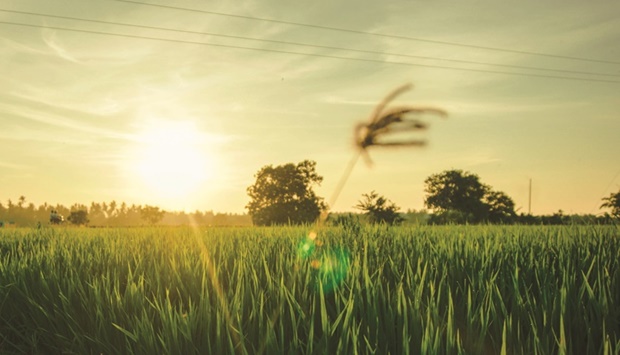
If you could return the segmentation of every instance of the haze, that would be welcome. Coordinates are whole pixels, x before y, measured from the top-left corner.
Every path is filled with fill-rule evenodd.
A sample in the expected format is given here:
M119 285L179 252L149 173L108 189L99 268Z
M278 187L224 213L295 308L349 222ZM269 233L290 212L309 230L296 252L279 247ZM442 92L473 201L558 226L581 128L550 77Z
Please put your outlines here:
M254 174L264 165L314 160L324 181L317 194L329 198L353 153L352 127L367 118L376 103L394 88L410 81L416 87L398 98L394 104L433 106L449 111L448 119L425 117L431 128L419 136L430 143L424 149L369 150L374 162L373 168L358 163L332 211L349 211L364 194L374 190L405 209L423 209L423 180L430 175L454 168L478 174L483 182L510 195L524 213L528 204L528 184L532 180L532 213L552 213L560 209L570 213L598 213L602 198L619 189L620 75L620 2L495 2L361 1L313 2L301 5L271 1L244 1L215 4L198 1L149 1L169 7L148 6L115 0L41 2L29 0L7 0L0 7L0 198L4 202L25 195L30 203L70 204L109 201L156 205L169 210L209 210L242 213L249 199L245 189L254 182ZM428 40L424 41L358 33L359 31ZM289 24L285 22L353 30L353 32ZM234 36L238 38L200 34L196 32ZM281 42L305 43L313 46L300 46ZM266 21L238 16L277 20L282 22ZM44 17L33 13L65 17Z

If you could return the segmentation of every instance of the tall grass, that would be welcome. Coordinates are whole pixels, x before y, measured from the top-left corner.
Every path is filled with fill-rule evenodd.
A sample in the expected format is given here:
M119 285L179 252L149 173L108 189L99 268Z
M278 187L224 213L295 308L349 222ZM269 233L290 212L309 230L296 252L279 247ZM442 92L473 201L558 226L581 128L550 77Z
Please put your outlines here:
M0 230L0 353L135 354L292 354L303 353L418 354L464 353L479 354L620 354L620 234L617 226L531 227L518 226L370 227L356 228L321 228L317 239L308 238L310 227L249 228L196 230L179 228L111 229L62 228Z

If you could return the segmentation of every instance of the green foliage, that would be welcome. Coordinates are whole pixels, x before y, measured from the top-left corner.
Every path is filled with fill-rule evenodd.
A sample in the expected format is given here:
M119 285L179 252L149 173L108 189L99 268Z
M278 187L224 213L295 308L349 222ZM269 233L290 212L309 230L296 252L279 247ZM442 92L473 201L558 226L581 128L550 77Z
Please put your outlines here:
M85 225L89 223L88 216L88 212L85 210L79 210L77 211L72 211L70 215L67 218L68 221L75 225Z
M480 223L484 222L495 223L513 223L516 217L515 206L513 200L503 192L493 191L490 186L481 183L478 176L461 170L449 170L441 173L432 175L425 180L425 206L435 210L437 215L431 219L431 223Z
M317 196L312 189L313 185L321 183L323 178L316 173L316 162L305 160L296 165L291 163L275 167L271 165L265 166L255 175L257 181L251 186L247 190L251 200L246 207L251 215L254 224L259 226L282 225L290 224L295 225L314 222L326 207L323 199Z
M160 222L162 219L165 213L165 211L159 209L159 207L151 206L147 205L140 209L140 214L142 219L148 222L149 224L154 225Z
M460 211L452 210L444 210L438 212L434 214L430 217L430 224L436 224L440 225L451 224L466 224L471 221L475 220L473 214Z
M614 217L619 218L620 218L620 191L619 191L615 193L611 193L608 197L601 199L605 201L601 206L601 208L609 208L611 209L611 213Z
M599 215L595 215L591 214L587 215L567 215L561 210L560 210L552 214L544 215L536 215L538 216L522 214L517 216L516 223L524 225L590 225L594 224L599 225L613 225L617 222L609 214Z
M509 196L502 192L497 191L493 191L489 189L485 195L483 201L487 209L487 221L493 223L509 224L514 222L516 218L515 205L513 200Z
M439 174L432 175L425 180L425 191L426 193L425 204L428 208L440 211L457 211L468 217L473 218L468 222L479 222L483 220L486 208L482 200L488 188L480 182L478 176L470 173L459 170L449 170Z
M620 240L616 226L438 226L390 227L370 225L360 228L360 235L350 235L343 228L325 227L312 234L302 227L206 229L172 228L90 229L76 228L0 229L0 353L39 354L327 354L483 353L534 354L612 354L620 352Z
M363 199L359 201L355 208L365 211L365 213L368 217L371 223L384 223L390 225L402 223L403 219L398 212L399 207L384 197L378 195L374 190L371 193L362 195Z
M362 227L362 223L359 215L350 213L345 213L343 214L330 214L327 219L327 223L332 226L339 227L349 234L356 235L360 235Z
M20 196L17 205L9 199L7 204L0 203L0 224L5 225L27 226L32 227L51 224L51 216L69 216L72 211L85 211L88 215L88 226L124 227L129 226L142 226L145 221L142 210L149 207L136 204L129 205L124 202L119 203L115 201L99 203L92 202L89 206L76 203L68 207L59 204L55 205L43 204L38 207L31 203L26 203L25 196ZM246 214L224 214L220 213L195 211L191 213L170 211L164 211L162 219L157 221L156 224L173 226L186 225L204 225L252 226L251 217ZM58 219L58 224L62 224L62 220Z
M404 219L403 224L410 225L427 225L431 216L428 211L423 209L417 211L409 208L406 212L401 215Z

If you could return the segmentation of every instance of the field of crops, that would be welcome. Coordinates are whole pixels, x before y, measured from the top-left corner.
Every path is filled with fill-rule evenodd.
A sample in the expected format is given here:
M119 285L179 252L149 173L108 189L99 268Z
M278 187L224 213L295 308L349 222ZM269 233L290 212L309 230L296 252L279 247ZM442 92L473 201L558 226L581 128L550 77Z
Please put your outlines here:
M346 227L322 227L313 234L312 227L243 228L166 228L98 229L80 228L0 229L0 354L322 354L500 354L620 354L620 230L613 226L573 226L555 227L493 226L395 227L350 225Z

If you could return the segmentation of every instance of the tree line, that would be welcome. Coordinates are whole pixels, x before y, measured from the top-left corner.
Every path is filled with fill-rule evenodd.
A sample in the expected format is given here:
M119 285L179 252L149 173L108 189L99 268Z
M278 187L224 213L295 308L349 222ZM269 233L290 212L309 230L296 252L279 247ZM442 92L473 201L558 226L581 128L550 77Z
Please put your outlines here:
M78 225L123 227L146 225L169 225L258 226L311 224L319 220L320 216L327 215L326 222L338 225L361 221L393 225L402 223L423 224L581 224L597 223L602 224L616 223L620 217L620 191L603 198L601 207L611 211L600 215L567 215L561 210L553 214L537 216L522 213L517 215L514 201L504 192L495 190L489 185L482 183L478 175L465 171L454 169L431 175L425 180L424 197L425 210L401 212L397 205L375 191L363 194L354 208L361 212L357 215L353 213L327 214L329 208L322 197L316 195L313 188L321 183L324 178L316 172L316 162L305 160L297 164L290 163L277 166L269 165L262 168L255 174L256 182L246 189L251 201L245 206L249 214L227 214L197 211L190 213L165 211L155 206L120 203L115 201L99 203L92 202L90 206L75 204L69 207L44 204L37 207L32 203L26 203L25 196L20 196L16 203L9 199L6 206L0 203L0 225L13 224L24 226L42 225L50 222L50 215L66 216L67 222Z
M118 203L115 201L98 203L93 202L89 205L76 203L68 207L61 204L52 205L45 203L39 206L27 201L25 196L20 196L15 203L10 198L5 204L0 201L0 226L33 226L49 224L52 211L59 215L64 216L67 224L86 225L96 227L127 227L149 225L159 225L176 226L193 224L208 226L248 226L252 224L249 215L245 214L216 213L212 211L179 212L175 211L165 211L156 206L129 204L122 202Z
M436 224L527 224L614 223L620 216L620 191L605 198L601 208L609 208L612 212L601 215L565 215L561 210L551 215L536 216L528 214L517 214L513 199L504 192L495 190L489 185L482 183L478 175L458 169L451 169L428 177L425 181L425 191L424 203L429 212L423 211L426 216L421 223ZM272 225L314 223L329 207L325 203L323 198L316 195L312 188L322 183L322 178L316 171L316 162L306 160L296 164L290 163L278 166L269 165L264 167L255 175L256 181L247 190L251 200L246 207L255 225ZM400 208L388 199L375 191L363 194L360 200L354 207L364 213L366 221L373 223L398 224L408 220L407 215L400 212ZM342 223L353 215L332 215L331 221L337 224ZM416 221L421 222L418 211Z

